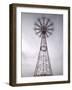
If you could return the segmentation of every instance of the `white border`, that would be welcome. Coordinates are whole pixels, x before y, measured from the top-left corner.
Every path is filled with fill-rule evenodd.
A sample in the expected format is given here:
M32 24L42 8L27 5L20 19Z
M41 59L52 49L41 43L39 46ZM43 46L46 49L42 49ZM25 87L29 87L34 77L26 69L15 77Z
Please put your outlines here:
M22 7L24 8L20 7L17 7L16 10L16 18L17 22L16 20L17 24L16 27L17 29L16 30L17 34L16 32L17 36L16 34L17 38L16 36L17 40L17 45L16 43L17 47L16 45L17 49L16 47L17 52L16 50L17 55L15 56L17 56L16 59L17 57L16 62L16 70L17 68L16 73L16 83L29 83L33 82L31 83L40 82L45 82L58 81L62 81L66 80L64 81L68 80L68 11L66 10L50 9L32 8ZM53 14L63 14L63 75L59 76L53 76L39 77L24 77L26 78L21 77L21 12L32 13L38 13Z

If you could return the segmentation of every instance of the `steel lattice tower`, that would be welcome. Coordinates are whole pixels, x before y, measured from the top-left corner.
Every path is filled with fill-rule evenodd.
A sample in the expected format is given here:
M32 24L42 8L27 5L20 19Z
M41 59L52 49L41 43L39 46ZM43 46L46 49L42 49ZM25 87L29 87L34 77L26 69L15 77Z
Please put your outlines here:
M47 44L46 37L48 37L52 34L53 28L53 21L52 23L50 19L45 17L40 17L42 18L38 18L37 21L37 23L36 21L34 25L35 25L34 31L35 29L36 34L38 34L41 38L40 50L39 53L37 62L34 73L34 76L48 76L53 75L52 71L49 57Z

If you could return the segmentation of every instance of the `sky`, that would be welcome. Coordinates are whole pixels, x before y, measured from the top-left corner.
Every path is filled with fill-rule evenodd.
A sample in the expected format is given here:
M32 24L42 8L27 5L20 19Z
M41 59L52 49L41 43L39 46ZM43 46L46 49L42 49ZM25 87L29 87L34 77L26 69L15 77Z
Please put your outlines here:
M53 26L54 30L52 35L48 38L46 38L47 40L47 44L49 56L51 64L51 68L52 68L53 75L62 75L63 73L63 15L55 14L47 14L31 13L26 13L22 12L21 15L21 35L22 33L21 37L22 35L21 41L22 39L22 47L21 54L22 58L21 65L21 76L24 77L32 77L34 75L34 71L36 66L38 55L40 47L41 38L37 35L35 33L34 28L34 24L37 20L37 18L42 18L40 17L44 16L48 18L50 18L50 19L54 24Z

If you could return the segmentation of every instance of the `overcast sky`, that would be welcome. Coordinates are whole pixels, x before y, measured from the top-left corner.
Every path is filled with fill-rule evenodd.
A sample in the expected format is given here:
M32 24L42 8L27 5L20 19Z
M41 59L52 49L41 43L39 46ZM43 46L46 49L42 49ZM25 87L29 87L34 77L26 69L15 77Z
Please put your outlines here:
M49 55L52 69L54 75L62 75L63 73L63 15L49 14L45 15L47 14L41 14L25 13L21 13L21 22L22 38L22 61L21 65L22 63L21 68L22 69L21 76L23 77L27 76L29 77L33 76L35 68L37 61L39 51L40 47L41 38L36 35L34 29L34 24L37 20L37 18L44 16L51 19L51 20L54 24L54 30L52 35L48 38L47 39L47 43Z

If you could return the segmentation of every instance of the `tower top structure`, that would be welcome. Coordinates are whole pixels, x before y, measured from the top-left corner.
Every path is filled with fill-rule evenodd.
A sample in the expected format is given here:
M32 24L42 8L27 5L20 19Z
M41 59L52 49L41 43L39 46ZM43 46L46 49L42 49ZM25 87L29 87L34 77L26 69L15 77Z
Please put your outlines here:
M42 18L38 18L36 22L33 24L35 25L34 29L37 35L39 35L40 38L42 35L46 35L44 36L48 37L51 35L52 35L52 31L54 30L53 27L53 22L51 22L51 20L49 18L45 17L40 17Z

